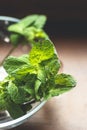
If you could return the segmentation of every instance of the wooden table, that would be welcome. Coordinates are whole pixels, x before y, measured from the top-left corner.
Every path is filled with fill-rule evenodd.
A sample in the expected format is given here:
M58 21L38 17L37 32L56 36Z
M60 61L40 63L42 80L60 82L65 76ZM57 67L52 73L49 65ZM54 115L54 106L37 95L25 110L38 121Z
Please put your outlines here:
M45 104L43 108L42 108L26 122L23 124L17 127L12 129L13 130L87 130L87 81L87 39L67 39L63 39L59 38L61 39L52 39L54 43L60 58L63 64L63 70L61 70L65 73L68 73L72 75L76 78L77 82L77 86L68 92L57 97L55 97L51 99ZM1 45L0 46L0 61L4 57L11 46L7 45ZM18 52L16 49L13 53L13 55L21 55L22 53L26 53L31 48L29 48L26 46L23 47L19 46L18 48ZM4 46L4 49L5 50L1 49Z

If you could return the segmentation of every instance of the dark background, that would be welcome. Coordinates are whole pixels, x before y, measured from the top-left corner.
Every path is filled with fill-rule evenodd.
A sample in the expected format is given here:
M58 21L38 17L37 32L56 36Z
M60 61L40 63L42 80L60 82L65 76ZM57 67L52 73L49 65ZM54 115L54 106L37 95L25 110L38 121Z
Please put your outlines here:
M87 34L87 1L85 0L42 0L23 0L0 0L0 15L9 16L20 18L22 18L27 15L39 13L37 14L45 14L47 17L48 18L47 21L45 28L48 33L52 35L59 36L86 36Z

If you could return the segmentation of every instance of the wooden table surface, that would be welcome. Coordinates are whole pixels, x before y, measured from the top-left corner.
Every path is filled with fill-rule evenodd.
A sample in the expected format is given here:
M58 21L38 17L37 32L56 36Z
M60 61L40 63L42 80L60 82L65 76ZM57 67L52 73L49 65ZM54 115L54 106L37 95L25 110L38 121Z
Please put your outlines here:
M60 58L63 64L63 70L61 70L65 73L68 73L74 76L77 81L77 86L68 92L57 97L55 97L51 99L45 104L43 108L42 108L26 122L23 124L17 127L12 129L13 130L87 130L87 81L87 39L73 39L71 38L63 39L59 38L61 39L52 39L54 43ZM0 45L0 61L2 60L11 48L11 45L7 44L2 44L4 45ZM17 55L21 55L23 53L27 53L30 48L25 45L22 48L20 44L19 47L11 54L17 56Z

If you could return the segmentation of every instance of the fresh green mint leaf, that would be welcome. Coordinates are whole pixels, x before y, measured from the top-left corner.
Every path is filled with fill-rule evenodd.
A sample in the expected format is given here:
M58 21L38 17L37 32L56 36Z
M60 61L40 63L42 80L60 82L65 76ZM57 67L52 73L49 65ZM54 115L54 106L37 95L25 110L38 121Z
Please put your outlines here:
M22 19L17 23L13 24L8 27L8 31L9 31L21 34L22 36L23 34L23 32L26 27L30 26L35 22L38 17L38 15L30 15Z
M39 66L37 74L37 79L41 81L43 83L45 83L46 79L46 75L45 68L41 66Z
M35 27L39 29L40 27L40 29L43 28L44 24L45 24L47 19L45 15L39 15L39 16L38 20L37 18L34 24Z
M72 88L68 87L63 86L65 87L61 86L58 88L50 89L49 93L47 97L48 99L52 97L57 96L66 92L70 90Z
M28 65L21 67L21 69L18 69L17 74L22 75L29 74L27 73L32 74L37 74L37 67L31 65Z
M57 74L61 66L60 61L56 54L54 54L52 58L48 60L43 61L41 64L43 66L45 71L46 71L47 75L52 74L50 75L55 74L53 75Z
M25 93L21 87L17 87L14 83L10 82L8 86L7 90L11 98L11 100L17 104L21 104L25 102Z
M7 110L13 119L19 118L20 117L24 115L26 113L22 110L21 106L15 103L10 100L8 100L7 105Z
M24 55L18 58L13 56L10 56L6 59L5 60L3 66L7 72L8 74L12 74L12 73L20 68L25 65L29 63L29 56L28 55Z
M54 53L54 47L52 43L48 40L43 40L45 41L35 43L34 46L33 45L31 52L30 50L29 60L32 65L37 65L43 61L47 60L53 57Z
M76 81L71 75L62 73L60 74L58 74L55 78L55 84L62 86L71 87L77 86L76 85Z

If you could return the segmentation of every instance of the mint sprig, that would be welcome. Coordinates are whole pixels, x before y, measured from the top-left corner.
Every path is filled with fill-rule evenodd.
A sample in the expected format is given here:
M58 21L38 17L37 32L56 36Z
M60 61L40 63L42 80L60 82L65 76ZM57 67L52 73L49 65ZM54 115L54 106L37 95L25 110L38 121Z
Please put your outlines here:
M43 29L47 19L48 18L44 15L32 14L34 15L30 15L23 18L19 20L19 22L12 24L8 26L6 31L10 32L9 33L9 40L12 45L13 45L11 50L10 50L6 56L0 64L1 65L3 65L4 60L17 48L20 43L23 44L30 44L32 45L34 41L42 39L48 39L48 35L46 33Z
M36 101L40 101L42 99L46 100L54 96L56 96L60 94L65 92L70 89L76 85L76 81L74 79L71 75L63 74L58 74L59 69L61 65L58 57L56 53L55 54L55 49L53 43L49 40L45 40L37 42L33 45L33 46L29 54L23 55L20 57L15 57L11 56L6 59L3 65L3 66L8 74L8 78L7 76L5 80L1 82L1 86L3 89L0 94L0 95L2 98L1 103L0 106L2 106L4 107L0 109L7 109L13 118L16 118L13 113L15 112L16 114L16 109L12 114L12 109L11 109L9 104L7 104L10 102L14 107L14 104L18 106L19 109L21 109L19 115L27 113L25 112L27 111L23 111L22 106L25 102L28 102L32 100ZM2 93L6 93L5 98L4 96L2 97ZM5 101L8 99L10 100L7 102ZM3 103L4 101L4 106L2 105Z
M43 28L45 24L47 19L45 15L42 15L35 14L27 16L22 19L17 23L13 24L8 27L8 31L11 32L10 39L12 44L16 46L19 42L20 44L20 39L24 44L24 42L32 44L33 41L35 40L48 38L48 36L44 30L43 29Z
M4 69L5 69L8 74L8 75L4 80L0 82L0 110L7 110L11 116L14 119L19 117L27 113L27 111L31 109L32 107L32 102L30 101L35 101L35 102L43 100L47 100L52 97L55 96L59 95L69 90L75 86L76 86L76 82L74 78L71 75L62 73L60 75L59 71L61 64L57 53L53 43L51 41L47 36L43 38L42 37L38 37L38 41L35 40L35 36L31 41L31 45L32 44L30 52L28 54L20 56L21 57L8 56L10 57L6 58L3 64ZM37 26L40 30L43 26L43 22L40 23L39 19L38 21L39 15L35 15L30 17L25 17L28 19L25 19L14 25L11 25L9 28L10 31L15 31L19 36L19 34L25 36L25 39L30 40L30 35L27 35L30 33L25 34L25 30L29 30L27 29L32 28L28 26L33 25L38 31ZM46 21L45 20L43 16L40 17L41 21ZM29 19L30 19L29 25L28 23L27 23ZM20 28L17 27L19 26Z

